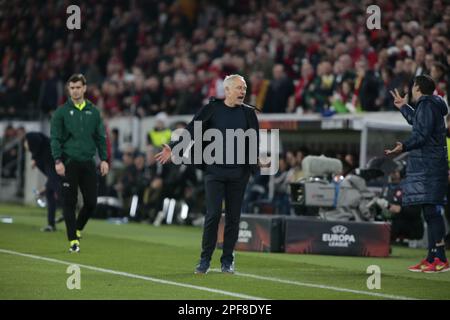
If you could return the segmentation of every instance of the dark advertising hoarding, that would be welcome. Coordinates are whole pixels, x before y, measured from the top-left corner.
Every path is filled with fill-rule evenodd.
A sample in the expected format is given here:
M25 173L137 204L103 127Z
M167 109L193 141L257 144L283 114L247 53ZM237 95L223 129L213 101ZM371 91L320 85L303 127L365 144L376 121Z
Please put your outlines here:
M249 215L243 214L241 217L239 227L239 234L235 249L241 251L277 252L283 252L283 243L284 239L282 229L283 223L282 217L274 215ZM224 227L224 216L222 216L220 221L218 233L218 240L217 247L221 249L223 245Z
M389 256L390 246L390 224L382 222L353 222L327 221L304 217L285 217L285 252L292 253L305 253L335 255L383 257Z

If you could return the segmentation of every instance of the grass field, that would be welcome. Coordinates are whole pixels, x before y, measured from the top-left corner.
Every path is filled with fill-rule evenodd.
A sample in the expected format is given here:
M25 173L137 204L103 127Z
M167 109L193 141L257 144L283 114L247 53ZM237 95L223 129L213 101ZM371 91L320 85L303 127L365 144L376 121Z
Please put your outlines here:
M0 299L182 299L293 299L450 299L450 272L435 274L414 273L407 271L406 267L418 261L424 254L426 250L394 247L390 258L372 258L242 252L236 252L236 275L220 274L220 251L216 250L212 263L213 270L206 275L194 275L193 271L199 255L202 228L182 226L166 226L156 227L145 224L131 224L115 225L102 220L91 220L84 231L80 254L69 254L64 224L58 224L59 230L54 233L45 233L38 231L46 222L44 209L0 204L0 216L11 216L14 220L12 224L0 223ZM65 272L70 264L79 264L81 272L81 290L69 290L65 284L70 274ZM366 285L369 275L365 272L369 265L378 265L381 270L381 289L369 290Z

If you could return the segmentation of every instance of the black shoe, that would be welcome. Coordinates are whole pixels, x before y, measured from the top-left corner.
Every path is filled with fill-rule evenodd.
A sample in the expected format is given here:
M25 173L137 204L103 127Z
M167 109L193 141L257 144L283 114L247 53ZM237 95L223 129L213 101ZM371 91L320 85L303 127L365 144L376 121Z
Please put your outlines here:
M230 263L222 263L221 268L222 273L234 274L235 270L234 269L234 262Z
M70 242L70 245L69 252L73 253L77 253L81 251L80 250L79 241L78 240L74 240Z
M195 270L195 274L205 274L209 271L210 265L210 261L202 259L201 259L198 265L197 265Z
M41 228L41 231L44 232L54 232L56 231L56 227L54 226L48 225L45 227Z

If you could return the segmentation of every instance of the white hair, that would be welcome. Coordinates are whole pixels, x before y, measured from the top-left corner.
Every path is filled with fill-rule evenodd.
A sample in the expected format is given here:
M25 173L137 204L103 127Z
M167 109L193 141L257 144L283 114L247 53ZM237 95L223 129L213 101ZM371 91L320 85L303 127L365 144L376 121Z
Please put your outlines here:
M223 84L224 88L229 87L230 87L231 82L238 78L244 81L245 83L245 79L241 75L235 74L230 75L226 76L223 82Z

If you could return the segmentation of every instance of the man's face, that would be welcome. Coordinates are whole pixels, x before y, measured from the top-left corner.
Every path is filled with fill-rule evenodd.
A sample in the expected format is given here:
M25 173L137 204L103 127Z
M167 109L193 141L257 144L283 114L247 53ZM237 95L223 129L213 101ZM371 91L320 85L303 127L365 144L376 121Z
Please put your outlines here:
M431 69L430 76L436 81L437 81L442 77L442 73L440 69L438 67L434 66Z
M356 70L358 75L360 76L364 76L366 72L367 68L367 65L365 61L364 61L361 60L356 63Z
M278 80L282 78L283 78L284 73L284 69L283 68L281 65L275 65L273 69L273 76L274 80Z
M236 78L232 81L231 81L229 86L225 88L225 94L229 101L235 104L239 105L243 103L245 98L247 88L246 83L243 79L239 78Z
M431 54L426 54L425 59L425 64L428 69L431 69L432 65L434 61L434 56Z
M69 82L68 87L70 97L74 100L78 100L83 98L86 91L86 85L83 85L81 81L76 81L78 82Z
M426 53L424 48L422 47L418 47L416 50L416 52L415 59L417 63L423 63L425 60Z

